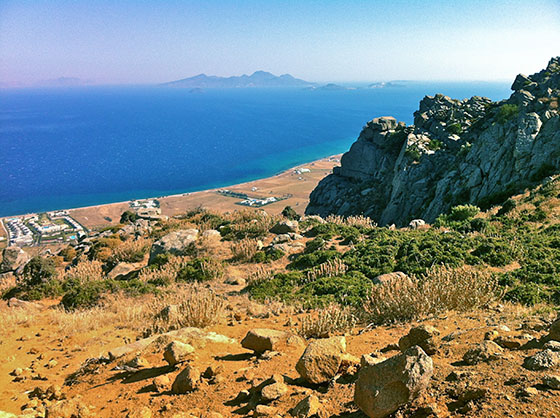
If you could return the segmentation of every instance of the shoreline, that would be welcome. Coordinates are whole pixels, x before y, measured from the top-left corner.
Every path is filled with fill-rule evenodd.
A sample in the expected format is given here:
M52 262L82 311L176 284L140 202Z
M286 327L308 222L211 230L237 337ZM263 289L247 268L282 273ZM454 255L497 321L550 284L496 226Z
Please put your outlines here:
M307 204L311 192L322 178L331 173L334 166L339 165L342 154L336 154L299 164L270 176L233 184L190 192L127 200L73 208L57 209L68 211L70 215L80 223L89 229L93 229L118 223L121 213L130 208L129 203L135 200L158 200L160 204L161 214L165 216L173 216L197 207L203 207L220 211L227 211L244 208L249 209L263 209L273 213L280 212L285 206L289 205L302 214ZM281 197L290 195L287 199L257 207L245 206L237 204L240 199L222 195L216 192L224 189L246 194L252 197ZM1 220L17 217L31 216L42 212L32 212L24 214L4 216ZM310 171L297 174L295 170L308 167ZM0 231L0 236L6 236L3 227Z

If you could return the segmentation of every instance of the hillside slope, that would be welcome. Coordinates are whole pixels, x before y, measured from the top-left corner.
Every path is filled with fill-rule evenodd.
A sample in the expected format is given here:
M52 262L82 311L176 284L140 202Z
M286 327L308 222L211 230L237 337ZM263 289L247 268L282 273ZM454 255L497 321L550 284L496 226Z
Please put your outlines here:
M384 225L390 224L403 225L418 217L430 222L456 204L473 202L484 208L496 203L500 203L513 194L553 173L560 171L560 117L558 111L558 98L560 94L560 56L550 60L546 69L530 76L518 75L512 86L513 93L509 99L498 102L476 96L460 101L442 95L426 96L414 116L414 125L408 126L390 117L381 117L368 122L351 148L343 157L341 166L321 182L313 192L306 213L323 215L332 214L345 215L364 214Z

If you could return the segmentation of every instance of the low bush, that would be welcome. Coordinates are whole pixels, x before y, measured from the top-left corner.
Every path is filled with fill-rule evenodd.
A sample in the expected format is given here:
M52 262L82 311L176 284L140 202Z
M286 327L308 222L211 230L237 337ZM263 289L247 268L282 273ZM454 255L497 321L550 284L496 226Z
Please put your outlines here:
M258 240L254 239L247 238L240 240L231 242L230 247L232 254L232 261L245 262L249 261L253 259L258 250Z
M177 273L176 280L182 282L204 282L222 277L224 273L224 268L222 262L209 258L196 258L185 263Z

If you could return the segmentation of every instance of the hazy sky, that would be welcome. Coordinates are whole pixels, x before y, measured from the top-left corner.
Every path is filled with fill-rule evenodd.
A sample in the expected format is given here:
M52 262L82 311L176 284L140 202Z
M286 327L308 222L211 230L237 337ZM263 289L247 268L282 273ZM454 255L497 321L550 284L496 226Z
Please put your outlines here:
M270 0L238 1L113 1L0 0L0 83L28 83L65 76L93 80L97 83L148 83L163 82L203 73L219 75L237 75L261 69L278 74L287 73L311 81L374 81L398 79L429 80L511 80L518 72L531 73L544 67L552 55L560 55L560 0L502 1L476 0L398 1L282 1Z

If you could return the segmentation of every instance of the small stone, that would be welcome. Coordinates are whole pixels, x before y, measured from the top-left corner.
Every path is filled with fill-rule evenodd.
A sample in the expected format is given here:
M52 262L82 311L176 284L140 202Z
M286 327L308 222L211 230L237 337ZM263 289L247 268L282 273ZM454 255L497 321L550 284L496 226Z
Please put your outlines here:
M552 389L559 390L560 390L560 376L556 375L547 375L543 377L543 385Z
M484 336L484 340L494 341L499 335L498 331L494 330L489 330L491 331L486 332Z
M295 406L291 412L292 416L299 418L309 418L318 414L321 406L319 399L314 395L309 395L302 400Z
M534 387L525 387L527 388L522 388L518 393L519 396L522 397L530 397L534 396L538 394L538 390Z
M133 368L139 369L140 368L148 368L152 365L143 357L141 356L137 356L132 359L126 363L126 366Z
M288 390L287 386L284 383L278 382L266 386L262 389L261 394L263 400L269 402L280 398L286 394Z
M152 411L147 407L143 407L143 408L134 410L129 412L126 417L129 418L151 418L152 416Z
M177 394L182 394L187 393L193 391L198 388L200 380L200 374L199 370L195 367L191 365L187 365L177 376L172 386L172 391Z
M23 371L21 368L17 368L13 370L10 374L13 376L18 376L22 375Z
M544 349L548 349L556 352L560 351L560 343L559 341L551 340L547 342L546 342L543 347Z
M303 354L296 364L296 369L301 376L310 383L317 384L326 383L338 373L342 361L343 355L346 350L346 341L344 337L333 337L326 339L315 340L309 343Z
M500 346L493 342L488 340L485 340L477 346L467 351L463 357L463 360L466 364L473 365L477 364L481 362L486 362L497 359L503 354L503 350Z
M170 366L174 366L187 360L191 358L195 350L190 344L183 343L179 341L174 341L166 346L163 356Z
M241 342L242 347L252 350L256 353L262 353L266 351L278 351L281 345L286 344L289 335L285 332L271 329L251 329L246 335Z
M526 369L535 371L539 370L543 370L553 368L560 366L560 352L553 351L549 349L547 349L532 356L526 357L524 361L523 365Z
M55 360L53 359L49 361L46 366L48 368L53 368L57 366L58 364L59 363Z
M171 384L169 377L165 375L161 375L156 377L155 377L152 382L158 392L163 392L168 390Z
M427 355L434 355L437 351L438 345L435 339L440 333L436 328L428 325L422 325L410 329L409 333L401 338L398 343L400 349L403 353L409 348L416 345L421 347Z
M208 379L216 377L219 374L223 372L224 368L222 365L210 365L212 366L208 366L206 370L204 371L202 375L203 377Z
M264 417L273 416L277 413L277 409L271 406L263 405L257 405L254 410L254 412L253 416L256 417Z

